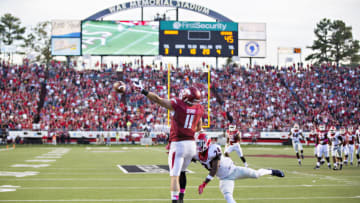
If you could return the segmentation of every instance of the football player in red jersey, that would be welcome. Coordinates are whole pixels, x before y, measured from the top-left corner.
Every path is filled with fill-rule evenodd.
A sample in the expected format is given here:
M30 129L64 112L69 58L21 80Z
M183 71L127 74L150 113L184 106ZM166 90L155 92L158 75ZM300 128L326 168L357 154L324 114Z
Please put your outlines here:
M144 89L140 81L134 81L133 84L136 91L140 92L144 95L151 101L156 103L165 108L174 112L171 123L169 142L171 143L170 146L168 158L171 180L170 187L172 203L179 203L183 202L186 184L186 176L185 172L192 159L196 153L195 132L202 130L202 117L204 113L204 109L202 105L199 104L201 97L200 91L195 87L190 87L181 91L179 96L181 97L179 98L169 100L161 98L157 95Z
M225 156L229 157L229 155L232 151L236 151L237 155L240 157L246 168L248 165L245 158L244 158L242 150L240 145L241 137L241 132L236 129L236 125L229 125L229 129L226 131L227 139L227 143L225 149L225 153L224 151Z
M316 140L317 146L317 161L316 165L314 169L319 169L322 156L325 156L325 158L328 164L328 168L331 169L331 167L329 155L329 147L328 143L329 143L328 133L324 124L320 124L319 127L317 134Z

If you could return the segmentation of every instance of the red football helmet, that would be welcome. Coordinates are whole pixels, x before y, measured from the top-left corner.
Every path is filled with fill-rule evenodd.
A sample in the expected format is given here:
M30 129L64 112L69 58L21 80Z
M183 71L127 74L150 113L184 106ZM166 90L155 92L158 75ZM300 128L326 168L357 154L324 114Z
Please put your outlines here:
M190 87L185 89L180 92L180 99L182 100L186 103L190 105L193 105L199 102L201 98L201 94L199 90L195 87Z
M197 144L197 148L198 152L203 152L207 150L211 143L211 139L208 139L206 134L204 133L200 133L198 136L196 143Z

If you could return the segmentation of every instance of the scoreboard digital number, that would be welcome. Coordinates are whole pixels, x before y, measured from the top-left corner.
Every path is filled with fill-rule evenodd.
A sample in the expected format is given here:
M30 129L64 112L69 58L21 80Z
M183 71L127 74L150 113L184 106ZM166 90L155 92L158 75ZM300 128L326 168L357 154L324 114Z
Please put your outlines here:
M238 24L233 22L195 22L173 21L160 21L159 44L159 54L165 56L186 56L209 57L229 57L238 55Z

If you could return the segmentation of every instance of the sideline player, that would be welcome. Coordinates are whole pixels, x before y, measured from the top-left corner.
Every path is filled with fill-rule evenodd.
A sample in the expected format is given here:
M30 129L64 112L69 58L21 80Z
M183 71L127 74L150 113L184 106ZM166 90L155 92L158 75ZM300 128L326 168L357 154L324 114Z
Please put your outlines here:
M201 131L202 125L202 117L204 113L203 107L199 104L201 97L200 91L196 88L192 87L185 89L180 92L180 98L173 99L171 100L160 98L157 94L150 92L143 88L141 81L134 81L133 83L135 90L143 94L151 101L156 103L165 108L175 112L172 118L169 141L171 143L168 158L171 180L170 184L171 198L173 203L182 203L185 192L186 182L186 176L185 172L192 159L196 153L195 132Z
M348 154L349 156L347 161L351 160L350 161L350 165L353 165L354 152L355 148L354 148L356 136L354 129L351 125L350 127L349 125L347 133L348 149Z
M209 172L209 173L205 180L198 188L199 194L202 194L204 189L209 182L216 176L220 179L219 186L222 193L227 202L228 203L235 203L233 196L233 192L234 188L235 180L239 179L252 178L259 178L260 176L269 175L280 177L284 177L285 176L283 172L279 170L267 169L261 169L255 170L250 168L242 167L234 165L233 161L228 157L222 156L221 147L217 144L211 144L211 140L207 138L206 134L202 133L198 135L197 143L197 147L198 153L194 159L200 162Z
M359 125L357 130L356 131L356 139L357 149L356 151L357 163L358 168L360 164L360 155L359 157L360 151L360 125Z
M318 146L317 142L318 144L317 138L318 140L317 136L317 132L315 127L313 127L310 132L309 137L310 140L314 142L314 155L317 161L317 144ZM325 161L323 158L321 161L321 164L325 163Z
M229 125L229 129L226 131L227 139L227 143L225 149L224 155L228 157L230 157L230 153L235 150L237 154L244 164L245 167L248 167L248 165L244 156L240 145L241 137L241 132L236 129L236 125Z
M335 126L331 126L329 131L329 135L331 146L331 152L333 160L333 170L342 170L343 165L342 160L342 148L343 140L341 136L337 133L336 134L336 130Z
M296 156L298 160L298 163L301 167L301 159L304 159L303 150L302 143L301 145L301 140L304 140L304 137L301 130L299 129L299 125L297 124L295 124L293 128L290 131L289 136L292 140L292 145L296 153ZM301 153L301 158L300 160L299 150Z
M348 144L348 139L346 129L345 127L341 127L340 130L340 136L342 136L343 142L342 153L343 151L344 157L344 165L347 165L348 163L348 157L349 153Z
M316 165L314 169L319 169L320 167L320 163L323 155L324 156L328 164L328 168L331 169L331 166L329 156L329 148L328 141L329 143L328 134L326 128L324 124L320 124L322 125L319 125L319 129L317 133L317 140L316 138L317 146L317 161Z

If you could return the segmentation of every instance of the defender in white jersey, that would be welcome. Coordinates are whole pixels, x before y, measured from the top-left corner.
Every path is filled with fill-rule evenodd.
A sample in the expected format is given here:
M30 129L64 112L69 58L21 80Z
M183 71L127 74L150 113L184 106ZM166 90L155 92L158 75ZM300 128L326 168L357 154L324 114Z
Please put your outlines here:
M301 144L301 140L304 140L304 137L301 130L299 129L299 125L297 124L295 124L293 128L290 131L289 136L292 140L292 145L296 153L296 156L298 160L298 163L301 167L301 161L299 153L299 150L301 154L301 158L304 159L302 143Z
M349 154L347 162L350 162L350 165L353 165L353 157L355 149L355 143L356 135L353 127L351 126L348 127L347 135L348 151L348 156Z
M283 172L279 170L266 169L262 169L256 170L244 167L235 166L232 160L228 157L222 156L221 147L216 144L211 144L211 140L207 138L206 134L201 133L198 137L197 142L197 148L198 152L194 159L198 161L208 170L209 170L209 174L204 182L199 186L198 190L199 194L202 194L204 189L209 182L216 176L220 179L219 186L221 191L226 199L227 203L236 203L233 197L234 183L235 179L253 178L257 178L264 175L271 175L279 177L283 177L285 176Z
M347 165L348 163L349 151L348 144L348 140L347 131L345 127L341 127L340 130L340 137L341 135L343 139L343 143L342 152L344 156L344 165Z
M358 161L357 163L358 168L360 164L360 154L359 156L360 152L360 145L359 147L360 143L360 126L359 124L357 131L356 129L356 134L355 132L356 137L355 141L357 146L356 155Z
M331 146L331 152L333 160L333 166L334 164L333 170L342 170L343 163L342 162L342 150L343 140L339 133L336 133L336 128L333 126L332 126L329 131L329 135L328 136L330 140Z

